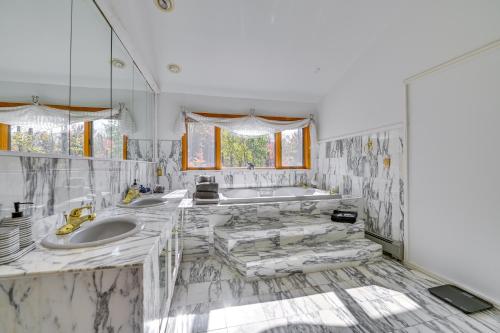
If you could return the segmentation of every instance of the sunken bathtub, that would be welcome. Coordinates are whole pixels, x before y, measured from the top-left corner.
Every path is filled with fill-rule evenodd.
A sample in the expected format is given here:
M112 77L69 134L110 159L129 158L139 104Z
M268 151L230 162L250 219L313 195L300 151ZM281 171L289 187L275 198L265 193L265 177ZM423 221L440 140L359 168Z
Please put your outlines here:
M315 200L339 199L342 197L337 194L331 194L327 191L322 190L310 187L264 187L260 188L233 188L221 189L219 194L220 204L252 203L269 202Z

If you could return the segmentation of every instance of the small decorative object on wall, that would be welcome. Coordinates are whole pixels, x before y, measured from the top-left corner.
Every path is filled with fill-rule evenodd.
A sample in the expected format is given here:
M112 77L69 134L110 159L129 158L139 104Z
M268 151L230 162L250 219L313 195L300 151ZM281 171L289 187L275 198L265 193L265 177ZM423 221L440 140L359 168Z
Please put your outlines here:
M163 176L163 170L161 166L158 166L156 170L157 176Z
M372 152L373 148L373 142L371 138L368 138L368 141L366 145L366 152Z
M391 165L391 158L389 156L385 156L387 157L384 157L383 164L385 169L389 169Z

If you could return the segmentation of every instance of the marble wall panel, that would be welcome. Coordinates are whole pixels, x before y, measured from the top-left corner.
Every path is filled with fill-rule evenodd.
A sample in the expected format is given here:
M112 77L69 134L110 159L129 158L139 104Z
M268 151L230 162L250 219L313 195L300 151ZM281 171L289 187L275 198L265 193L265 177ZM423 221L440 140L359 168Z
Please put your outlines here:
M154 160L153 140L147 139L129 139L127 143L127 159L130 160L148 161L151 162Z
M327 190L338 188L340 193L344 195L362 196L364 200L363 217L366 221L366 230L390 239L399 241L403 241L404 209L404 169L403 165L404 133L402 128L394 129L320 143L319 150L320 154L318 176L320 187Z

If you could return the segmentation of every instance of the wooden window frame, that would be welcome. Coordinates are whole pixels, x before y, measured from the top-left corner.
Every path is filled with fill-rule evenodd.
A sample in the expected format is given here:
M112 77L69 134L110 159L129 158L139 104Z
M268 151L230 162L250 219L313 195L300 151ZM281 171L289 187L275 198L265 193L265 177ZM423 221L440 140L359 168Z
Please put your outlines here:
M275 166L272 168L261 168L264 169L275 169L279 170L288 169L311 169L311 151L310 128L309 127L302 128L303 140L303 166L282 166L282 149L281 132L275 133ZM215 133L215 147L214 151L215 157L215 165L212 167L190 167L188 163L188 139L187 135L188 131L188 125L189 121L185 121L186 131L182 138L182 171L201 170L223 170L221 151L221 130L218 126L214 128ZM202 113L196 113L205 117L222 118L237 118L244 117L244 115L228 114ZM259 116L267 120L290 121L304 120L304 118L273 116Z
M93 157L92 144L92 127L93 123L91 122L84 122L84 136L83 157ZM10 151L11 147L10 142L10 126L6 124L0 123L0 150L6 151ZM49 107L56 109L63 110L87 112L95 112L102 111L109 108L93 107L72 106L60 105L46 105ZM13 107L29 105L28 103L0 102L0 107ZM125 134L123 137L123 160L127 160L128 138Z

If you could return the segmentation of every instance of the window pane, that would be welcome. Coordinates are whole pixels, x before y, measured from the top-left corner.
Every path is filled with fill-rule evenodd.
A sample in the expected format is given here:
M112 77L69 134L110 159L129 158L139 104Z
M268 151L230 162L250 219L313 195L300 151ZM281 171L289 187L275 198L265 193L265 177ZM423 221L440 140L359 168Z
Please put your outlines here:
M72 155L83 156L84 149L84 122L77 122L79 123L74 123L70 125L70 154Z
M34 124L27 126L10 126L11 151L57 154L67 154L67 145L68 141L67 134L67 128L66 126L46 128L48 126L39 126Z
M303 166L303 133L302 129L296 129L292 130L286 130L281 133L282 147L282 165L290 167L299 167Z
M226 130L221 130L222 141L221 144L221 155L223 167L247 167L248 163L252 163L255 167L274 167L274 151L275 147L274 140L274 135L267 135L256 137L245 137L234 134Z
M92 134L93 136L92 141L92 145L93 157L99 158L110 159L111 157L112 141L111 136L112 120L104 119L100 119L93 122L92 127Z
M188 122L188 128L188 167L206 168L211 167L215 167L215 127L195 122Z
M113 120L108 120L109 124L111 127L111 135L112 133L111 141L112 141L111 145L112 153L111 151L112 156L110 156L114 159L125 159L126 157L127 156L123 156L123 135L121 130L120 129L120 121L115 119L111 119Z

